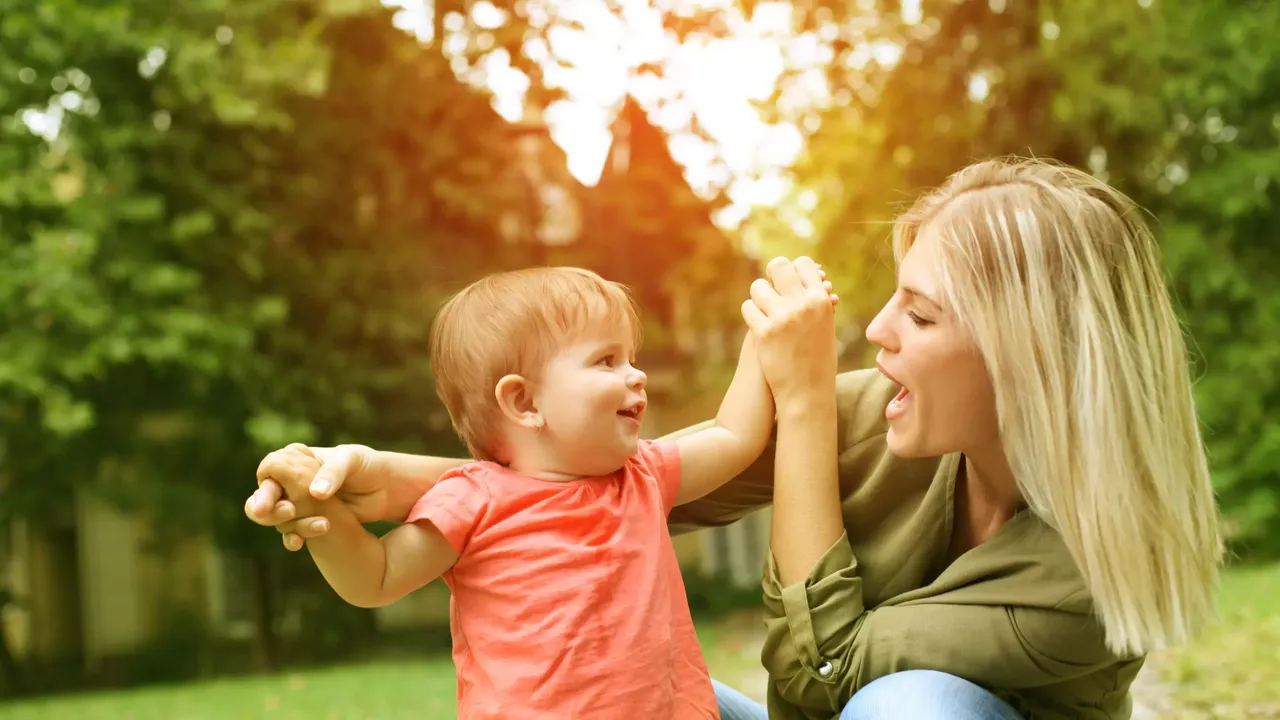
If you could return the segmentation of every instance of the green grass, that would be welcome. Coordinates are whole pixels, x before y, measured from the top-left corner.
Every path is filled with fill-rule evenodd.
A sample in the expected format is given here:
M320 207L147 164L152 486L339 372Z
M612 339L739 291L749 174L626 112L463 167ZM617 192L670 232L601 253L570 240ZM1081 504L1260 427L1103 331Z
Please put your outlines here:
M276 675L53 697L0 706L1 720L213 720L261 718L276 720L445 720L456 717L454 673L450 657L443 655L437 658L366 663ZM760 665L752 641L760 622L758 614L748 612L699 626L700 639L715 677L733 684L749 681Z
M0 705L0 718L8 720L209 720L265 718L276 720L389 720L455 717L453 667L448 657L425 661L374 663L289 674L70 696L25 702L7 707Z
M447 655L435 659L370 663L264 677L240 678L126 691L90 693L0 705L0 720L126 720L221 720L225 718L268 718L272 720L393 720L427 718L444 720L455 717L453 668ZM1161 718L1188 720L1280 718L1280 566L1234 569L1224 579L1221 621L1190 646L1153 659L1164 681L1170 685L1176 710ZM699 625L700 637L713 677L746 690L760 685L759 662L760 620L757 612L744 612Z
M1280 564L1261 567L1234 569L1224 576L1220 620L1192 644L1157 659L1163 680L1171 686L1173 700L1178 709L1176 718L1250 720L1264 718L1280 718Z

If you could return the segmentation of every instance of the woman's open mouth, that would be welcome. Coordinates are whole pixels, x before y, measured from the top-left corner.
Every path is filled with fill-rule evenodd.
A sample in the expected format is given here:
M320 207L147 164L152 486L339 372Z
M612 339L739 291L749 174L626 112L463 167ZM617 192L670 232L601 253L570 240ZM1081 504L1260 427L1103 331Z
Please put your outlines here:
M886 420L892 421L901 418L906 412L910 404L911 397L908 388L902 387L899 392L887 405L885 411Z
M900 387L898 394L886 405L885 414L887 420L892 421L900 418L904 415L910 404L911 399L909 389L885 370L881 364L877 361L876 366L880 373Z

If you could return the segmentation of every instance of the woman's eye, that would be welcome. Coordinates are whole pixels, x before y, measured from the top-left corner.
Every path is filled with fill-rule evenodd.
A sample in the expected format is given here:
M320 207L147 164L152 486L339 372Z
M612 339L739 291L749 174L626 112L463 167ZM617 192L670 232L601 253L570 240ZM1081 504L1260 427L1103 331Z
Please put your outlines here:
M908 311L908 316L915 325L919 327L924 327L933 324L932 322L923 318L913 311Z

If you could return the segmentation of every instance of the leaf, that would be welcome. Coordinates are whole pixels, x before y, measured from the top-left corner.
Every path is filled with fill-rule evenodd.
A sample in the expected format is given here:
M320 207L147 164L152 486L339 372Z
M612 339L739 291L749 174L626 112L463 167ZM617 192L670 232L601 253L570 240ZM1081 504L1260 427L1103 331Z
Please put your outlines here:
M162 197L148 194L130 196L118 204L116 208L120 218L133 221L145 221L157 219L164 214L164 201Z

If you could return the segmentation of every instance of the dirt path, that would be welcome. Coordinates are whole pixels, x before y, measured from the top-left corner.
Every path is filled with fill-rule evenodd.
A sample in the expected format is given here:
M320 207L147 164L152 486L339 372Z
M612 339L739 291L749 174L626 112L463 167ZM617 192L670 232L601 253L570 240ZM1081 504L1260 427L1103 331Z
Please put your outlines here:
M1131 720L1155 720L1170 717L1174 711L1171 700L1171 691L1168 685L1159 678L1158 662L1157 658L1148 658L1131 688L1134 704Z

